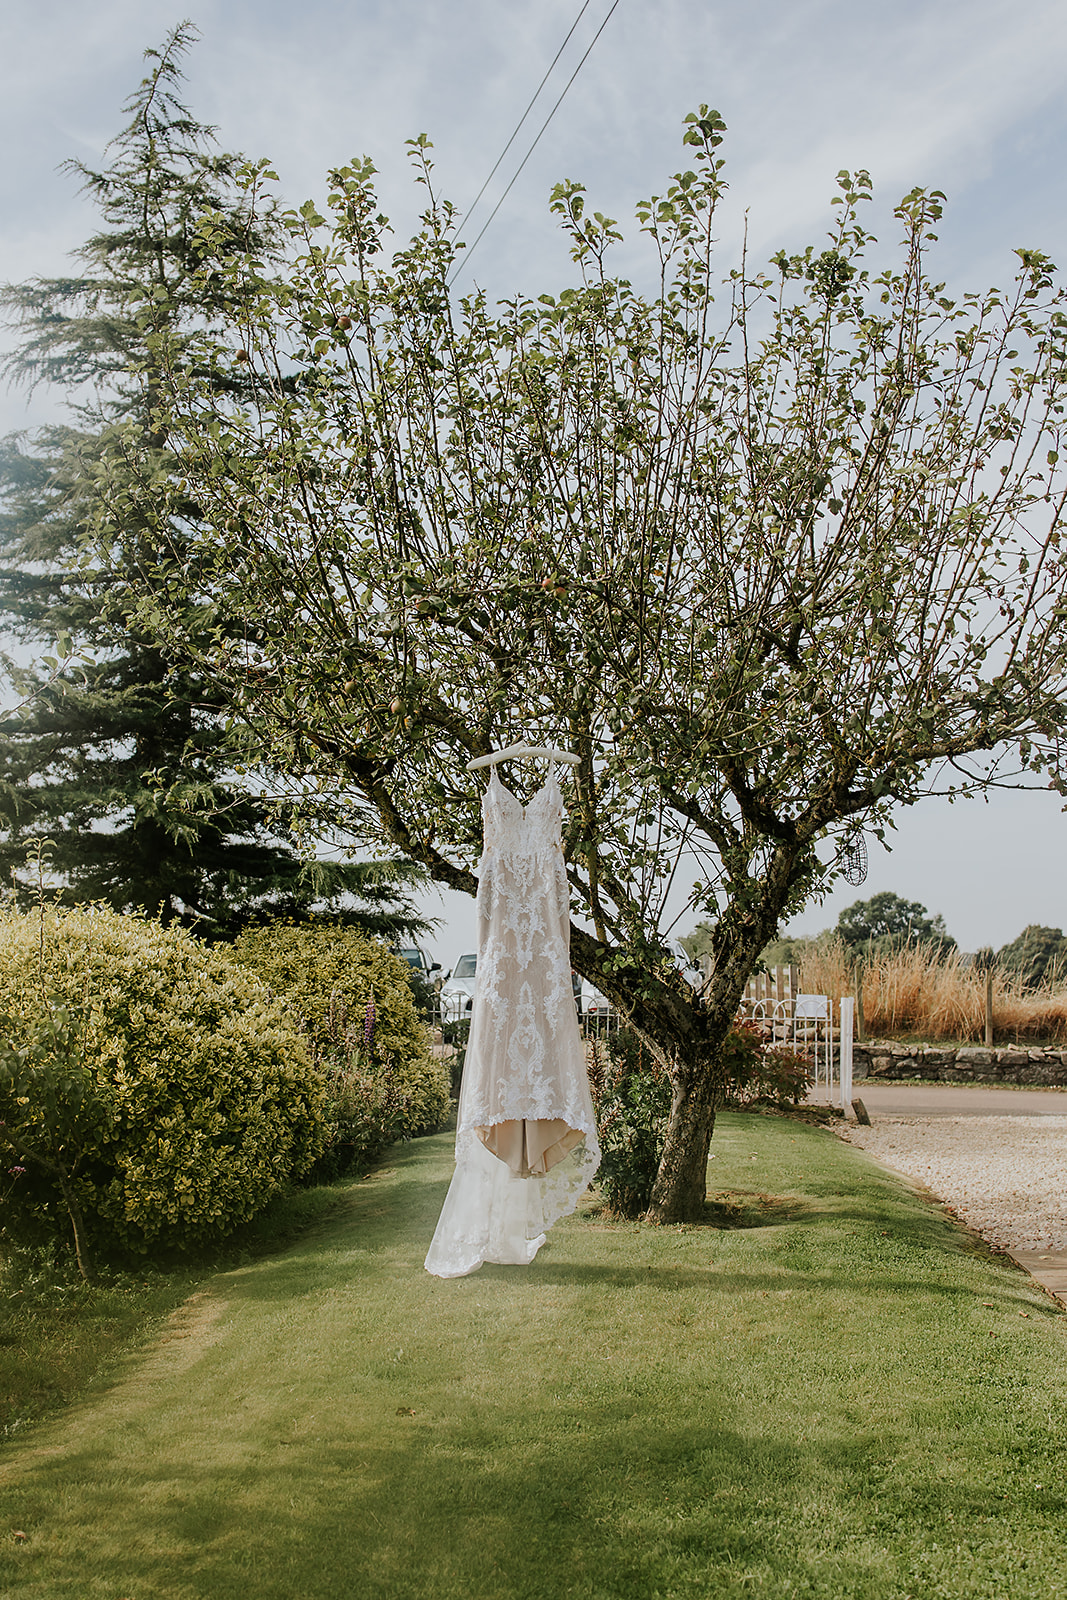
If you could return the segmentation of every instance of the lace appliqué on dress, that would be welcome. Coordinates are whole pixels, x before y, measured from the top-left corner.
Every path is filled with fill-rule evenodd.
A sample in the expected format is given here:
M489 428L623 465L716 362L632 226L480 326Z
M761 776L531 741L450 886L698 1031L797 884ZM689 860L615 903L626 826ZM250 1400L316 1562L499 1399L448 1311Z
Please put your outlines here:
M479 946L476 994L458 1109L455 1172L425 1264L428 1271L443 1277L465 1275L486 1261L529 1264L557 1218L573 1211L599 1166L600 1153L571 981L569 950L569 898L561 849L562 799L555 780L548 781L525 808L501 783L495 769L483 797L484 849L479 869Z

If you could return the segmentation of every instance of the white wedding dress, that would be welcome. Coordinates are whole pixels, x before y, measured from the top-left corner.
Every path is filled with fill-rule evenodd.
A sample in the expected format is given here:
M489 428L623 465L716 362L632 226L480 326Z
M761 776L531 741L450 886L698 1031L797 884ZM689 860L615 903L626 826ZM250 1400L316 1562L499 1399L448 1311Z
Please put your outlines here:
M572 986L569 953L569 896L561 848L562 800L558 784L551 778L525 808L503 785L494 769L483 799L484 849L479 868L477 985L458 1108L455 1171L425 1263L427 1271L444 1278L469 1274L485 1262L530 1264L554 1221L573 1210L599 1167L600 1152Z

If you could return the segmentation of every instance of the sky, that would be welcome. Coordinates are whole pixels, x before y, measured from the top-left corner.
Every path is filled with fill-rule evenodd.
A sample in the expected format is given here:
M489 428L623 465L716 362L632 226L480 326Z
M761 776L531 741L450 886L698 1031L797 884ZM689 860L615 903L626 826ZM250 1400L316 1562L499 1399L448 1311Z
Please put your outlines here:
M683 115L706 102L725 118L728 194L720 222L724 273L744 236L755 259L820 241L829 224L837 171L867 168L876 185L871 225L888 251L896 238L892 205L917 184L947 193L937 272L954 288L984 288L1012 277L1015 247L1038 248L1067 264L1067 6L1053 0L619 0L596 44L459 282L499 294L554 291L569 281L569 259L546 206L551 185L564 177L585 182L593 207L631 225L634 205L686 164L680 140ZM8 0L0 16L0 280L61 274L95 221L63 161L96 162L122 123L121 106L146 71L142 53L188 16L202 35L186 61L186 99L228 149L271 158L290 201L325 196L328 168L364 153L379 167L381 199L401 238L419 209L403 142L423 131L432 139L439 187L466 213L580 9L582 0L307 0L298 5L270 0L34 0ZM1054 794L1039 792L955 804L931 799L899 816L891 855L872 842L870 877L862 889L844 887L793 921L793 931L829 927L846 904L887 888L940 913L963 948L1005 944L1028 923L1067 924L1067 821ZM561 60L470 225L477 232L609 11L611 0L589 0ZM474 943L473 906L449 893L427 907L444 921L429 946L446 967ZM27 429L56 415L56 395L0 393L0 432ZM625 245L618 262L639 284L644 258Z

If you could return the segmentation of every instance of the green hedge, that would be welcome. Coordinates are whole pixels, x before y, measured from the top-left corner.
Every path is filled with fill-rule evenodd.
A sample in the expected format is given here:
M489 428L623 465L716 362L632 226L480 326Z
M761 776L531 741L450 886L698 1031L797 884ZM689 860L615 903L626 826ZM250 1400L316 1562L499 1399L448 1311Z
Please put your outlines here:
M274 923L246 930L232 945L234 958L246 964L290 1009L306 1031L311 1050L327 1084L329 1136L318 1174L328 1176L360 1167L393 1140L437 1131L451 1107L447 1066L431 1057L428 1030L418 1014L406 964L383 946L353 929L327 923L292 924Z
M221 949L204 946L182 930L96 908L0 915L0 1138L4 1232L14 1240L53 1238L69 1231L72 1208L81 1212L87 1243L104 1254L144 1253L153 1248L188 1249L247 1220L319 1159L325 1139L323 1084L293 1019L252 974Z

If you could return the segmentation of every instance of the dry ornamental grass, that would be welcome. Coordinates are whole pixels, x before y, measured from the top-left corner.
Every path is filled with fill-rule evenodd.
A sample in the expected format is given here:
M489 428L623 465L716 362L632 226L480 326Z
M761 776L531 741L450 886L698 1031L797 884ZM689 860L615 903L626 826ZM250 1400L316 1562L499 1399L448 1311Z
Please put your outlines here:
M984 972L965 964L959 951L940 954L931 946L912 945L892 953L873 954L863 967L863 1004L866 1029L872 1037L911 1034L930 1039L981 1041L984 1037L986 978ZM1008 973L993 972L993 1019L995 1040L1067 1040L1067 983L1063 979L1036 990L1027 990ZM845 946L836 940L810 945L801 962L801 988L806 992L840 996L854 992Z

